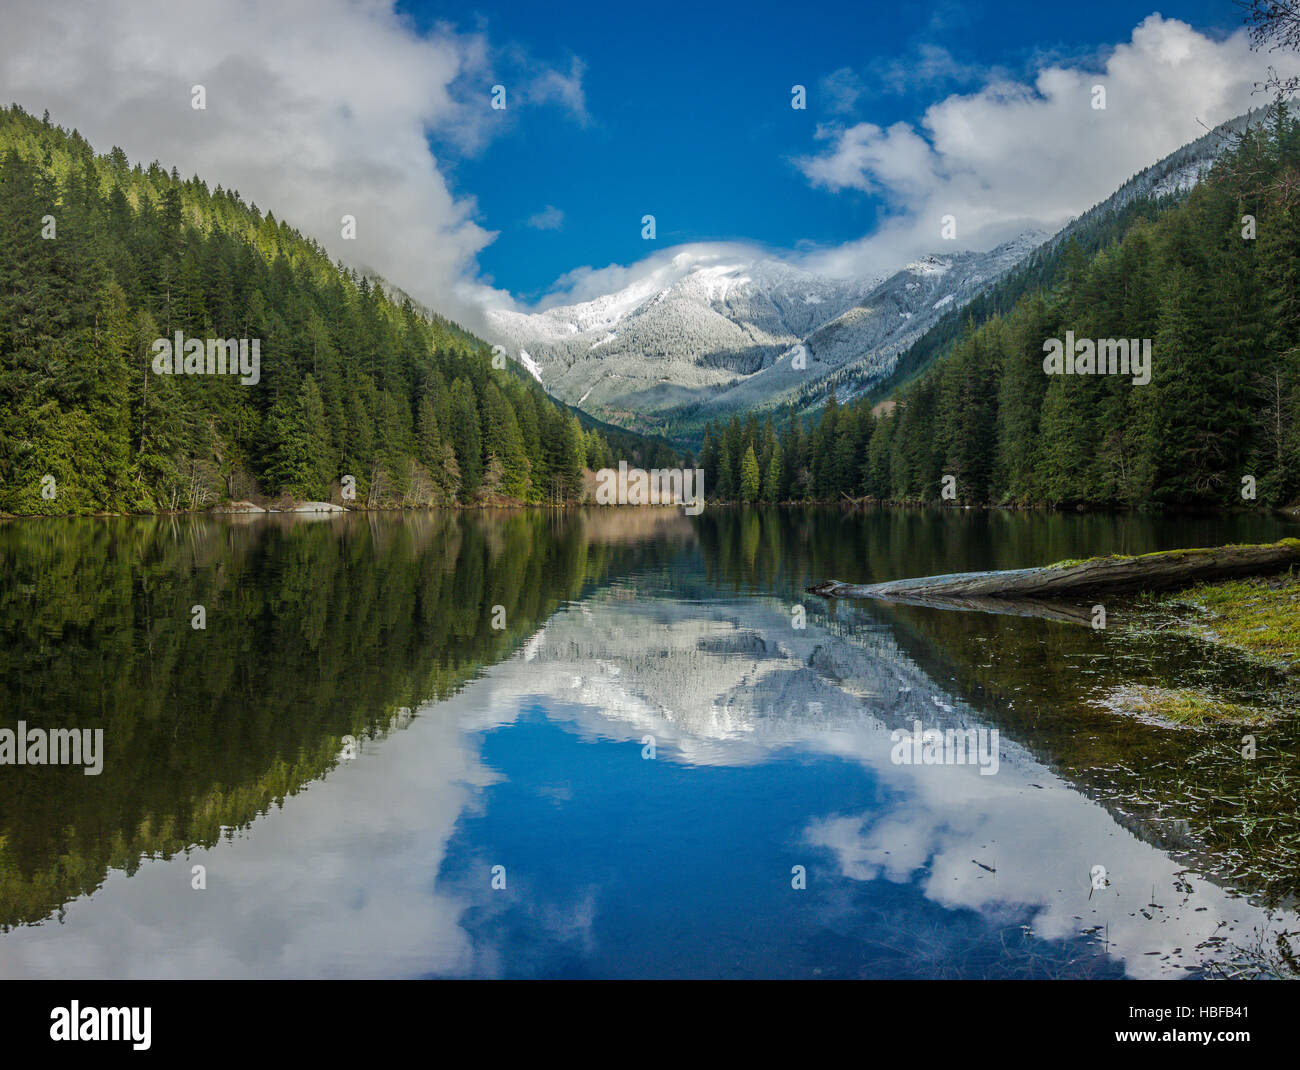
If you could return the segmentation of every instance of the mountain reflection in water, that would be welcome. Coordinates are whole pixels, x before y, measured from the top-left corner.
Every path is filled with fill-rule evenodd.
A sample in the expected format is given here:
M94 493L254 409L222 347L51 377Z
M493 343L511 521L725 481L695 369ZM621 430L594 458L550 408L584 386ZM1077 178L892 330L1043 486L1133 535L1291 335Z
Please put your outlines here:
M1194 810L1160 824L1135 819L1126 800L1100 790L1093 767L1142 766L1191 746L1186 736L1122 721L1087 704L1098 683L1129 673L1176 673L1187 652L1056 622L864 603L825 603L802 593L808 583L832 577L857 581L1281 535L1283 526L1256 518L1210 521L790 510L630 511L347 517L327 522L47 521L0 526L5 723L105 727L107 759L99 779L58 769L0 768L0 974L7 976L1185 976L1273 944L1276 933L1300 928L1284 888L1236 871L1196 836ZM997 774L969 765L896 765L895 741L918 721L927 729L998 730ZM191 605L208 606L207 632L189 629ZM355 760L337 760L347 734L361 739ZM506 629L492 628L493 607L505 606ZM192 888L194 866L205 866L206 889Z

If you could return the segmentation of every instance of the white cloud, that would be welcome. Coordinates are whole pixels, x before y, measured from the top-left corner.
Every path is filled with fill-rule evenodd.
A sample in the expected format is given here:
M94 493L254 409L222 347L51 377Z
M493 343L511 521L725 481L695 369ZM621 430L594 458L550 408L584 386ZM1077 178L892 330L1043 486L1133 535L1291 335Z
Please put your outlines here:
M842 67L832 72L821 80L820 85L824 106L831 112L845 114L853 112L856 108L859 99L868 94L868 90L861 77L851 67Z
M474 197L453 191L428 136L469 154L517 122L520 109L557 106L579 123L589 123L581 59L569 56L566 69L550 69L516 46L492 47L484 30L461 32L444 24L420 32L385 0L291 0L273 5L237 0L221 5L185 0L157 6L113 0L90 6L63 0L8 0L0 46L0 96L80 130L101 152L120 144L133 159L158 161L234 189L323 242L332 254L376 271L437 309L481 330L483 306L514 307L511 295L486 285L476 258L495 235L480 224ZM1109 194L1129 176L1218 123L1262 101L1250 93L1267 60L1249 51L1244 31L1218 42L1177 21L1152 15L1098 67L1093 61L1045 59L1031 83L1001 77L976 93L951 95L929 107L920 124L839 123L818 128L821 150L796 161L813 185L829 191L863 190L882 197L888 210L875 232L842 246L785 254L805 266L838 274L874 275L895 269L918 253L940 249L939 217L956 215L960 247L986 248L1023 229L1053 229ZM587 298L665 272L681 249L664 251L636 265L574 268L559 279L544 304ZM823 82L836 108L861 105L862 81L842 68ZM931 79L970 74L941 49L920 50L917 76ZM489 87L499 80L511 89L507 112L489 108ZM206 85L208 110L190 109L190 86ZM357 216L357 240L340 240L340 217ZM1091 109L1091 86L1107 86L1108 109ZM563 221L542 211L529 225Z
M872 98L886 93L900 95L917 90L955 83L987 82L994 76L1001 76L1002 72L958 61L946 47L923 41L908 52L883 64L875 63L866 79L850 67L842 67L823 78L820 83L823 103L830 113L845 115L855 112L862 98Z
M525 90L526 98L536 104L546 104L556 101L568 109L576 120L585 126L590 122L582 82L585 66L579 58L572 56L568 75L552 68L539 71L529 82Z
M982 68L959 61L944 47L930 43L921 43L913 55L904 60L896 60L887 68L885 83L887 88L896 93L906 93L911 89L950 82L963 82L981 79L987 80L989 72L987 68Z
M563 226L564 218L563 211L551 205L547 205L544 210L534 214L526 221L526 225L536 230L559 230Z
M119 144L133 160L158 161L232 189L318 239L335 255L380 274L435 308L472 323L481 293L476 256L495 236L477 222L474 198L453 192L427 138L431 135L471 153L514 118L489 107L493 52L483 31L464 33L442 24L422 33L393 10L392 0L290 0L282 2L175 0L160 5L114 0L88 5L59 0L6 0L0 44L0 93L38 115L48 108L55 123L78 128L101 153ZM587 121L578 59L562 74L528 59L523 107L553 101ZM356 241L342 241L339 220L348 213L357 219ZM191 85L206 86L207 110L191 109ZM518 70L518 50L498 60Z
M959 248L987 248L1026 229L1055 230L1111 193L1128 178L1217 124L1267 102L1252 91L1269 60L1300 68L1297 58L1251 54L1244 30L1219 42L1176 20L1151 15L1135 29L1131 40L1116 47L1099 69L1056 62L1041 67L1031 85L1000 78L974 94L953 94L929 107L918 128L900 122L886 128L867 122L818 129L816 137L829 143L827 150L795 161L814 186L832 191L857 190L881 196L890 210L884 223L872 234L856 242L805 257L810 266L838 273L871 273L894 268L917 253L955 247L939 241L942 215L957 216ZM1092 86L1106 86L1107 109L1092 108Z
M939 164L929 143L905 123L899 122L884 130L872 123L860 123L843 130L819 126L815 136L820 140L832 139L834 148L829 153L800 160L801 168L814 185L836 191L851 188L870 193L890 195L905 190L914 197L921 189L932 189L938 184L936 172Z
M949 95L928 108L920 124L826 123L814 135L827 149L796 161L813 186L833 192L855 190L882 198L886 209L883 221L871 234L839 246L779 252L744 243L686 245L664 249L634 264L575 268L558 278L536 309L587 301L634 285L642 289L669 285L699 256L776 257L815 271L841 276L872 277L891 273L922 253L989 248L1026 230L1054 231L1110 194L1127 179L1217 124L1267 102L1252 90L1269 62L1288 61L1299 70L1296 58L1250 53L1244 30L1217 41L1178 21L1152 14L1103 59L1043 56L1032 81L1015 81L999 73L979 92ZM862 79L843 67L821 81L829 110L843 112L860 105L869 92ZM966 77L971 71L952 62L946 51L919 49L923 65L916 78ZM958 241L944 241L940 235L942 217L951 212L958 220ZM1107 109L1093 110L1091 90L1096 83L1107 86ZM511 303L502 294L495 304Z
M703 265L724 262L743 262L773 255L756 244L740 242L700 242L668 247L630 265L611 264L601 268L582 266L567 272L555 281L546 294L533 308L524 309L516 303L497 301L493 305L523 311L541 311L552 307L590 301L631 288L641 300L672 286L691 271Z

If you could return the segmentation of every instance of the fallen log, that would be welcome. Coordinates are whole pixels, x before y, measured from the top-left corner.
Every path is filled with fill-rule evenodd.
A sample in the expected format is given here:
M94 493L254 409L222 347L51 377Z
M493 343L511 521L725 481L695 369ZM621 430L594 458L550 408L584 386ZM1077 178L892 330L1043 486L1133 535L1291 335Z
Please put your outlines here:
M913 605L950 610L1039 618L1088 627L1092 625L1091 607L1085 602L1072 602L1064 600L1048 601L1032 599L1000 597L956 598L951 597L933 598L893 595L879 598L896 604Z
M1203 582L1278 572L1300 563L1300 539L1286 539L1274 544L1225 546L1217 548L1166 551L1136 556L1110 556L1025 569L951 574L858 585L829 580L808 588L809 593L838 598L875 598L898 601L959 602L965 600L990 599L1034 600L1090 597L1094 595L1168 590Z

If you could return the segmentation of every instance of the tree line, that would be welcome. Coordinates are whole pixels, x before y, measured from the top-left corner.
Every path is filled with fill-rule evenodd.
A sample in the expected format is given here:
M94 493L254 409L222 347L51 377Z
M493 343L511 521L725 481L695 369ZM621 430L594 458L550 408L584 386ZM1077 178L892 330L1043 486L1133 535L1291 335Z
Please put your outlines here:
M358 504L404 506L575 501L582 495L583 470L674 456L664 446L596 426L552 399L512 363L498 368L483 342L376 280L332 262L322 247L233 191L153 165L130 164L120 148L98 156L83 137L12 107L0 110L0 511L18 514L152 511L200 508L226 498L335 499L351 475ZM179 331L187 338L260 338L261 379L252 387L231 376L155 374L152 344Z
M1064 250L1056 283L1024 293L1009 311L969 325L951 350L883 403L866 396L842 405L832 396L821 413L806 421L788 413L707 427L700 457L714 499L748 501L840 500L846 497L902 502L942 501L947 485L960 503L1030 506L1195 507L1290 503L1300 496L1300 141L1300 124L1280 105L1234 140L1191 194L1154 215L1131 213L1127 230L1090 257L1074 242ZM1046 374L1043 345L1069 331L1081 339L1151 339L1151 382L1142 386L1119 374Z

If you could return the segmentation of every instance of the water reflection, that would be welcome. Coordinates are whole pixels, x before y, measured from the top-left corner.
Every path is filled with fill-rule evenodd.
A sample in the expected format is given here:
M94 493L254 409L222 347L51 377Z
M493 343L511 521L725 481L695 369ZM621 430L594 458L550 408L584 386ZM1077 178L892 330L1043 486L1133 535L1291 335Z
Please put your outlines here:
M1063 758L1062 743L1089 732L1034 732L1061 674L1034 693L991 697L974 614L955 640L928 610L810 605L804 629L791 612L806 581L840 575L865 550L878 578L920 572L958 530L926 538L917 518L737 514L687 521L672 511L602 511L591 514L347 519L341 525L96 525L64 544L2 528L6 693L28 721L59 706L79 724L106 713L120 737L98 791L48 769L1 775L5 909L15 929L0 937L0 971L7 976L819 975L824 976L1145 976L1186 973L1297 920L1231 895L1098 802ZM1000 769L893 764L891 732L919 720L927 727L1000 728ZM982 628L1032 663L1070 626L1006 619ZM1096 533L1066 526L1039 535L1026 517L1017 552L1073 557ZM228 613L224 636L211 621L200 658L174 623L205 597ZM943 569L1029 563L969 537L943 559ZM357 760L334 762L343 734L363 738ZM1110 532L1153 549L1161 533ZM507 605L508 631L490 628L493 606ZM206 866L207 889L191 888L194 865ZM806 867L807 888L791 887L794 866ZM492 889L493 866L504 866L505 888Z

